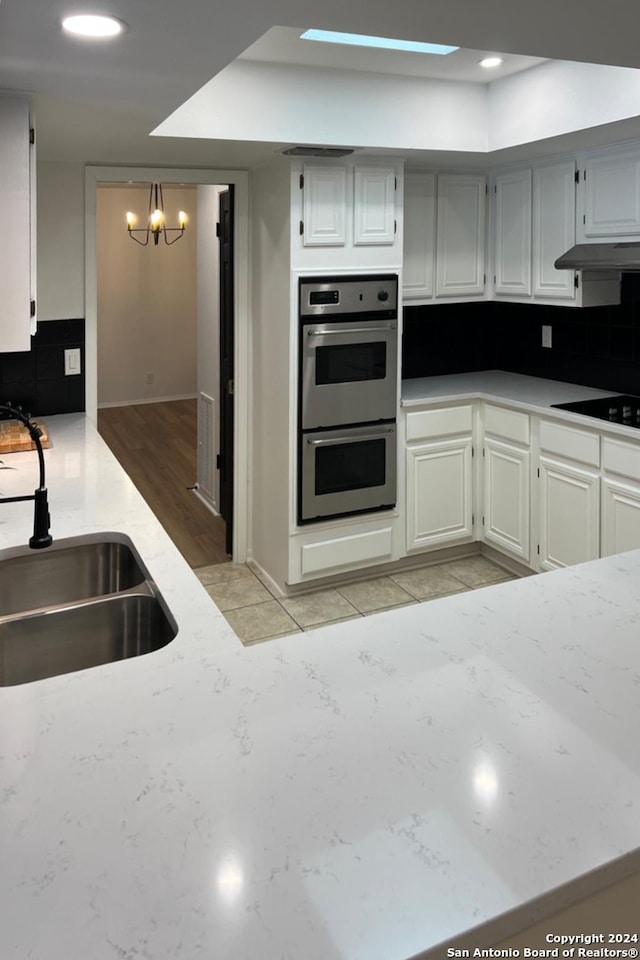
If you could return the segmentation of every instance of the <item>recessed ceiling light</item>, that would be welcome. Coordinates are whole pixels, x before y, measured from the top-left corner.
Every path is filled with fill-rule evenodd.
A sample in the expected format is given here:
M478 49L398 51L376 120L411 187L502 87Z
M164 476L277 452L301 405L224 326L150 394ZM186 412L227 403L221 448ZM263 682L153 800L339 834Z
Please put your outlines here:
M460 47L429 43L355 34L313 29L309 29L301 35L301 39L312 40L330 43L397 50L408 52L416 52L440 55L446 55L459 49Z
M107 39L118 35L125 30L125 24L116 18L108 16L86 15L73 15L63 19L62 26L66 32L80 37L94 39Z
M490 57L487 57L479 61L479 65L484 68L488 69L498 67L503 63L503 59L501 57L494 56Z

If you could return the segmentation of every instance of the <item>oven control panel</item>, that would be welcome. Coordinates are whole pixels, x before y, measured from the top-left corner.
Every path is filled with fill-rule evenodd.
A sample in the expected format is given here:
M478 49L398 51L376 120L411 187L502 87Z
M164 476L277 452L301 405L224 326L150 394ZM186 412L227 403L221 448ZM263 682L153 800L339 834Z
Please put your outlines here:
M364 314L373 314L382 318L396 317L398 300L398 274L301 278L299 282L299 312L301 318L351 316L360 318Z

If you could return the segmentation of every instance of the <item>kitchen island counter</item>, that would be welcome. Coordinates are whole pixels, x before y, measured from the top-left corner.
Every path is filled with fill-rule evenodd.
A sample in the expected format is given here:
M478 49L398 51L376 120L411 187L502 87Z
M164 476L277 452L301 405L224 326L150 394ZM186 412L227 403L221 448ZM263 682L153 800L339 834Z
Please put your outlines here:
M640 752L636 741L640 676L640 551L323 628L244 648L86 420L75 416L48 419L54 448L47 452L53 536L117 529L130 535L176 618L180 633L169 646L150 655L65 676L0 690L0 895L3 908L0 956L17 960L196 960L400 960L434 950L447 939L458 945L487 946L640 868ZM24 543L30 525L30 505L2 505L1 546ZM36 455L14 454L17 475L0 474L4 494L30 483Z

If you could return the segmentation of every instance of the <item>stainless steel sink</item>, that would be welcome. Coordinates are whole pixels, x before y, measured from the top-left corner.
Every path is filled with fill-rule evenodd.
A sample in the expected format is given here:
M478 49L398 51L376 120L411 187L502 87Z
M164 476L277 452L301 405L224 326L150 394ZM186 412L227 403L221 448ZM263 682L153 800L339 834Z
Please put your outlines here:
M63 608L6 619L0 623L0 686L10 686L71 672L145 654L163 647L175 637L176 630L157 597L143 594L122 594Z
M62 540L43 551L14 548L0 552L0 686L10 686L59 675L149 653L167 645L177 635L177 625L133 545L125 535L110 533Z
M41 608L121 591L144 583L148 577L130 541L118 534L103 534L69 539L54 543L49 549L35 551L22 547L0 552L0 616Z

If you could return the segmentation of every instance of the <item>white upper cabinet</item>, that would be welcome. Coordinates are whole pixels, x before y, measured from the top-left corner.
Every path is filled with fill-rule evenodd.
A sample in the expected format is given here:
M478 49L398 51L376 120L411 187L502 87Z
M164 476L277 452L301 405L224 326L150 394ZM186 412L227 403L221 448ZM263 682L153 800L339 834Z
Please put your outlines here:
M535 300L576 300L575 275L573 271L555 270L554 261L575 243L575 163L572 159L497 173L494 179L493 201L494 243L494 292L497 297L528 298Z
M395 205L396 178L394 168L356 166L354 173L354 244L359 245L382 244L393 244L396 230Z
M402 190L402 161L384 165L376 162L358 163L352 159L321 161L292 165L291 196L291 265L293 269L321 269L333 271L343 269L398 269L402 262L402 207L397 205L398 189Z
M435 237L436 215L436 178L434 173L405 173L404 184L404 252L403 291L405 299L433 297L434 291Z
M554 265L555 260L575 244L575 189L576 167L572 159L535 167L533 173L533 293L535 297L570 299L575 299L574 272L569 270L557 270Z
M632 150L618 150L587 158L583 171L584 207L582 230L585 238L610 238L640 235L640 148Z
M302 227L303 245L308 246L328 245L344 246L346 242L346 169L340 166L304 165Z
M493 202L494 246L494 293L497 299L503 298L577 306L592 306L618 303L620 296L619 278L613 273L577 273L572 270L556 270L555 260L575 244L576 228L576 166L574 158L557 161L535 164L528 168L499 172L494 178Z
M530 296L532 291L531 266L532 174L531 168L497 174L494 185L495 211L495 291L496 295Z
M482 296L485 286L485 233L486 179L483 175L467 174L439 174L437 180L437 242L436 265L436 297Z
M33 162L31 156L29 100L25 97L0 94L0 204L5 224L0 243L0 352L26 351L30 350L30 334L34 331L35 289L35 208Z

